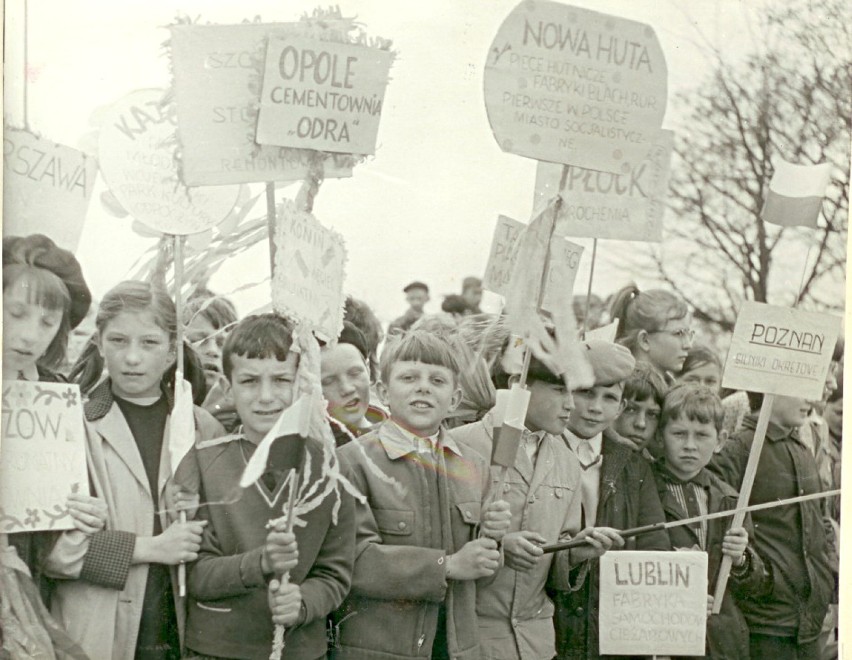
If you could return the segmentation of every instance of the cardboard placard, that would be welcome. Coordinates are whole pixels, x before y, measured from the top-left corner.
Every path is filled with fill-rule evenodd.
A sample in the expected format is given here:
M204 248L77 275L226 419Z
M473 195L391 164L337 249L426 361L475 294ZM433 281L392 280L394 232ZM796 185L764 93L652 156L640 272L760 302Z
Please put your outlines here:
M74 525L66 508L66 497L72 493L88 494L88 482L82 402L78 385L25 381L4 381L2 385L2 453L0 457L0 533L27 531L72 529Z
M355 45L290 36L284 37L270 36L268 40L264 78L257 128L257 143L353 154L374 154L379 124L392 56L389 51Z
M495 293L506 295L517 256L518 240L527 225L500 214L496 226L489 259L483 279L483 287ZM551 311L562 301L571 304L574 283L584 248L561 237L555 236L550 245L550 258L548 272L545 281L545 292L542 307L545 311Z
M164 91L153 89L133 91L110 107L104 116L104 122L100 130L98 147L101 172L112 193L133 217L152 229L169 234L185 235L206 231L221 222L233 209L239 194L239 185L188 188L180 180L174 153L173 137L175 128L162 103Z
M79 151L36 136L27 131L4 127L3 236L24 236L36 233L45 234L61 247L73 252L77 249L97 173L97 162Z
M836 342L841 326L841 318L830 315L746 301L742 305L735 326L724 370L722 386L734 389L791 396L818 401L822 396Z
M542 204L559 192L563 199L556 223L556 232L568 236L636 241L662 241L663 229L664 201L667 193L674 136L672 131L663 130L658 132L650 152L640 161L633 165L629 174L617 174L569 166L564 189L558 190L563 167L552 163L540 162L537 169L535 188L535 206Z
M599 638L601 654L632 655L705 655L708 582L707 553L699 551L619 551L605 553L600 559L600 598Z
M276 250L272 292L273 307L278 312L310 327L326 341L336 339L342 328L345 297L343 287L347 255L343 238L337 233L322 226L313 215L301 210L291 201L286 200L277 208L275 240Z
M608 324L594 329L586 331L585 340L595 339L614 343L616 338L618 326L618 319Z
M502 150L531 158L616 173L627 173L648 153L665 114L667 91L667 71L663 52L652 28L645 24L581 8L543 0L524 0L509 15L500 27L489 51L484 72L485 104L491 128Z
M240 183L301 180L308 175L312 152L257 145L255 139L260 89L258 67L268 35L302 34L303 27L296 23L254 23L234 25L170 25L173 80L182 153L182 177L187 185L216 185ZM329 158L324 161L324 178L351 177L352 167Z

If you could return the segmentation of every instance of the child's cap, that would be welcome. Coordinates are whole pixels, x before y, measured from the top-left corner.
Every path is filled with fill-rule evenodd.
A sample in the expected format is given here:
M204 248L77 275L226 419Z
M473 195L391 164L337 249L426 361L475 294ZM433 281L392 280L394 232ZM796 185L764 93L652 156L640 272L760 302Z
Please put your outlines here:
M596 386L610 386L625 380L632 374L636 364L635 359L626 347L607 341L591 339L585 342L586 357L593 370Z
M424 283L419 281L414 281L405 286L403 290L404 293L408 293L410 291L415 289L419 289L423 290L428 294L429 290L428 286Z
M47 236L40 234L34 234L25 237L11 236L3 238L2 259L4 266L15 264L23 264L44 269L54 273L65 285L70 296L69 317L70 328L75 328L85 318L91 304L91 294L85 282L79 262L71 252L59 247Z

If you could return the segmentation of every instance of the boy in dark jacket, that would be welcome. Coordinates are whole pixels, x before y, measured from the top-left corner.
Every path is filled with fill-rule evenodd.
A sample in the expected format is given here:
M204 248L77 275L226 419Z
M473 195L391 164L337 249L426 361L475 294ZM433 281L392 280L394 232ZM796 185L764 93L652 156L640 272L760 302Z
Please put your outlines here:
M704 468L712 456L725 443L724 409L718 396L706 387L683 385L671 389L664 400L660 425L663 455L653 466L658 491L668 522L736 508L737 492ZM749 630L737 603L741 598L761 596L768 586L762 560L749 544L749 536L744 527L732 528L730 517L687 526L672 527L668 531L674 549L696 548L708 553L708 587L711 595L715 589L720 564L724 555L730 556L734 564L719 614L708 616L706 658L721 659L749 659ZM713 596L708 596L708 610L712 603Z
M355 530L352 498L341 492L336 520L337 497L330 493L313 509L299 515L293 532L287 533L282 516L289 495L287 477L293 467L305 471L300 480L323 490L331 477L322 473L323 449L318 440L307 439L304 459L297 436L278 438L271 447L267 470L256 483L242 491L237 487L248 460L284 410L293 403L298 354L290 351L292 336L285 320L271 313L245 319L231 332L223 348L223 370L242 425L235 435L200 443L185 460L195 461L200 476L201 518L207 521L197 561L190 567L188 578L189 605L185 642L190 652L204 657L267 660L273 645L273 621L287 627L285 657L308 660L326 657L326 616L342 602L350 586L354 556ZM278 579L287 572L290 581L279 590ZM269 530L267 523L274 519L277 523Z
M800 660L820 657L819 635L834 590L834 582L828 558L826 537L820 502L815 500L753 512L752 518L755 526L754 547L763 560L772 581L771 589L763 596L741 600L740 607L749 626L751 657L778 660ZM798 430L805 420L811 406L805 399L776 395L750 496L751 505L819 492L822 488L813 454L801 441ZM743 479L756 428L756 414L762 404L763 394L749 392L749 404L753 414L744 418L742 430L729 440L708 467L734 488L739 488Z
M623 410L623 383L633 372L635 361L627 349L614 343L598 340L590 340L585 343L587 357L593 368L595 383L594 387L574 390L573 395L575 407L571 414L563 437L580 462L584 520L584 527L610 527L618 530L663 522L664 516L649 464L633 449L602 434L612 424ZM560 660L570 658L583 659L600 657L598 635L598 601L599 577L597 561L593 561L589 575L582 588L575 592L554 592L557 655ZM670 543L665 530L625 540L624 550L670 550Z

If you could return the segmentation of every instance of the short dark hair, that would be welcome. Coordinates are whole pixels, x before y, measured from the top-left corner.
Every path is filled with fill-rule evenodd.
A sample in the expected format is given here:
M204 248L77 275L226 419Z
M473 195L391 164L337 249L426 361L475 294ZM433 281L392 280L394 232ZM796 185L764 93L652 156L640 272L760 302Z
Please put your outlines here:
M683 384L674 387L667 392L662 408L660 419L660 428L664 429L669 421L683 417L688 420L697 421L704 424L713 424L717 431L722 431L724 420L724 407L718 395L708 387Z
M428 295L429 291L429 287L425 283L418 281L414 281L405 286L403 290L404 293L407 293L411 290L415 289L419 289L424 290Z
M694 345L689 350L685 359L682 367L678 375L678 378L706 364L711 364L719 368L720 372L723 370L722 362L717 352L705 345Z
M382 381L388 384L392 367L394 363L402 361L415 361L445 367L451 370L457 381L461 370L451 345L445 338L429 332L412 330L406 333L389 338L380 360L380 369Z
M552 384L561 385L566 384L563 377L554 373L551 369L533 354L530 358L529 366L527 376L527 382L538 381ZM509 336L503 345L501 352L492 369L492 381L496 389L508 389L511 378L517 374L508 373L504 369L500 358L504 354L514 337Z
M220 330L235 323L238 319L236 309L231 301L221 296L216 295L207 289L197 291L190 296L184 308L182 322L186 325L190 324L196 316L200 316L208 321L215 330Z
M623 400L629 400L640 402L651 399L661 407L667 391L667 386L663 378L649 363L637 362L632 374L624 381Z
M286 360L292 344L292 327L286 319L273 313L258 315L252 315L239 322L230 333L223 347L222 354L222 366L224 375L230 382L232 370L231 357L235 355L249 359L264 359L273 357L282 362Z
M367 345L367 341L364 335L358 327L348 321L344 321L342 330L338 338L338 344L349 344L355 347L366 361L369 356L369 350Z

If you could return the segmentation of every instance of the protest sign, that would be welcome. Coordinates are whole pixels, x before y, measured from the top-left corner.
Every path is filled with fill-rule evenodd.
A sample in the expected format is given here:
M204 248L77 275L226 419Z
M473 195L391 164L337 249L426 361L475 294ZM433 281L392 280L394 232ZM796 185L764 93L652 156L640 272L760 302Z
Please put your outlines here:
M269 36L257 128L257 143L353 154L373 154L392 56L389 51L364 46L288 36L284 37Z
M81 396L78 385L25 381L2 382L2 453L0 457L0 531L4 533L26 531L72 529L74 525L66 508L66 497L72 493L88 494L88 482Z
M585 334L585 339L588 340L593 339L611 342L615 342L618 325L618 319L601 327L589 330Z
M665 114L667 90L667 71L663 52L652 28L645 24L559 3L540 0L525 0L512 11L500 27L489 52L484 73L485 102L490 125L502 150L531 158L616 173L629 173L646 155L652 146Z
M659 131L654 138L651 149L643 159L633 164L629 173L619 175L569 165L564 187L558 191L563 168L553 163L540 162L537 169L535 188L535 205L539 206L558 193L562 195L563 202L556 220L556 233L569 236L637 241L662 241L664 202L668 186L674 134L670 131Z
M27 131L4 127L3 234L24 236L35 233L45 234L60 246L73 252L77 249L97 173L97 161L77 150L36 136Z
M842 319L829 315L747 301L742 304L735 326L725 366L722 386L733 389L792 396L813 400L821 399Z
M547 275L545 279L545 289L542 307L545 311L552 311L561 302L571 304L574 283L582 254L585 248L560 237L554 237L550 244L550 256ZM500 215L496 226L489 259L483 279L483 287L505 297L517 256L518 240L527 225L505 216Z
M171 56L181 152L181 173L186 185L217 185L235 183L302 180L307 176L314 153L307 151L255 144L258 105L260 98L260 75L267 36L271 34L303 34L304 28L296 23L247 23L238 25L171 25ZM328 157L324 162L324 178L351 176L351 164Z
M707 553L697 551L622 551L605 553L600 559L600 594L599 641L601 654L634 655L705 655L705 645L708 578Z
M182 235L200 232L211 228L223 220L233 209L239 194L239 185L188 188L180 180L175 159L173 139L175 127L162 102L164 91L155 89L135 90L106 110L100 132L98 147L101 172L112 193L132 216L152 229L170 234Z
M336 339L342 328L344 300L343 285L347 255L342 237L337 233L322 226L313 215L301 210L291 201L285 200L277 209L275 243L277 247L272 282L272 294L273 306L276 311L312 328L326 340Z

